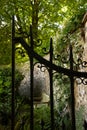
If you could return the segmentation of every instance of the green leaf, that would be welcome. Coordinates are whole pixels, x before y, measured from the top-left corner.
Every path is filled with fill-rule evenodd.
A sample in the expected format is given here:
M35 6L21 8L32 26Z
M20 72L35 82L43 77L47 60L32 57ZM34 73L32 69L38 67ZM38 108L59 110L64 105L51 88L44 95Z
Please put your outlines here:
M3 82L4 81L0 79L0 84L1 86Z

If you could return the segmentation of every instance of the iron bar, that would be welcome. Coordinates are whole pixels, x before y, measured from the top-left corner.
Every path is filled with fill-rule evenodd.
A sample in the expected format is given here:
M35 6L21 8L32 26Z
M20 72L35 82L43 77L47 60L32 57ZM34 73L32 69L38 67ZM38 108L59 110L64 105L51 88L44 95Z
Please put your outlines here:
M84 125L83 123L84 130L87 130L87 123L85 119L84 121Z
M33 108L34 110L33 105L33 55L31 53L30 58L30 94L31 98L30 96L31 101L31 105L30 116L30 130L33 130L34 128L34 112ZM30 37L31 41L30 42L32 52L33 50L33 43L32 30L32 26L30 26Z
M53 67L49 68L49 72L50 82L50 102L51 116L51 130L54 130L54 109L53 96L53 72L52 68ZM53 52L52 39L51 37L50 42L50 62L52 65Z
M72 124L72 130L76 130L76 126L75 117L75 105L74 92L74 78L72 74L73 72L73 57L72 50L72 46L70 44L70 67L71 73L70 77L71 91L71 110Z
M66 130L65 124L63 120L62 123L62 130Z
M45 124L43 119L41 119L41 130L44 130L44 126Z
M15 26L14 15L12 18L12 96L11 107L12 111L11 116L11 130L14 130L14 126L15 124L14 125L15 121L15 94L14 90L15 80L15 43L14 39L15 35Z

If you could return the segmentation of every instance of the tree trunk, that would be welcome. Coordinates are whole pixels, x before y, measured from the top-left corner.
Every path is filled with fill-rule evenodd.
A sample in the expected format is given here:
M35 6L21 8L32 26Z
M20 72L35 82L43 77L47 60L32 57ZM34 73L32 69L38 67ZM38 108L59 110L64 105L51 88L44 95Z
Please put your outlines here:
M34 0L32 3L32 25L33 37L34 41L36 41L37 43L38 35L38 20L39 6L39 0Z

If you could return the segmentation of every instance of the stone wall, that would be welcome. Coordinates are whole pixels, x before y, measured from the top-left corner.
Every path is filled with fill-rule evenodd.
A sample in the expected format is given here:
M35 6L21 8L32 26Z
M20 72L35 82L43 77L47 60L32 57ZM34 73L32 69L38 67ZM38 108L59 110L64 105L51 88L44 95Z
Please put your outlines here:
M81 106L85 108L85 116L87 113L87 85L82 84L78 85L79 84L75 83L75 104L76 102L75 106L76 104L76 109L81 107ZM87 62L87 13L86 13L83 18L82 22L83 26L83 29L82 29L84 32L83 38L84 42L83 46L84 48L82 58L82 60ZM82 71L87 72L87 67L83 67L79 70L81 71L84 72ZM87 116L85 117L86 119L87 117Z

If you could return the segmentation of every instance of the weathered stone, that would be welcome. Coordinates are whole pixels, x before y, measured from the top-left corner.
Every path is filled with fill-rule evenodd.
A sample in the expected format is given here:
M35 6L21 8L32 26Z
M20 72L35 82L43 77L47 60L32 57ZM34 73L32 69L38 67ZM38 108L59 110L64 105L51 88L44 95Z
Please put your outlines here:
M80 85L76 84L75 87L75 93L76 107L77 108L79 109L82 105L83 108L84 106L85 112L84 111L85 115L84 113L85 117L83 118L87 119L87 85L81 84ZM84 47L82 60L87 62L87 13L86 13L83 18L82 23L84 24L83 29L84 27L84 42L83 47ZM87 67L83 67L79 70L81 71L84 72L82 71L87 72Z
M34 87L34 94L33 92L34 96L34 100L40 101L41 99L43 102L43 97L44 99L43 94L44 92L46 96L47 95L46 97L50 96L49 95L49 79L47 70L43 70L47 68L41 68L41 70L38 66L41 64L37 64L36 66L35 64L34 71L34 75L33 79L34 83L33 81ZM25 72L27 73L23 72L24 75L25 73L25 76L20 85L18 91L19 89L19 93L21 96L25 96L30 99L30 72L28 71ZM47 102L49 100L47 97Z

